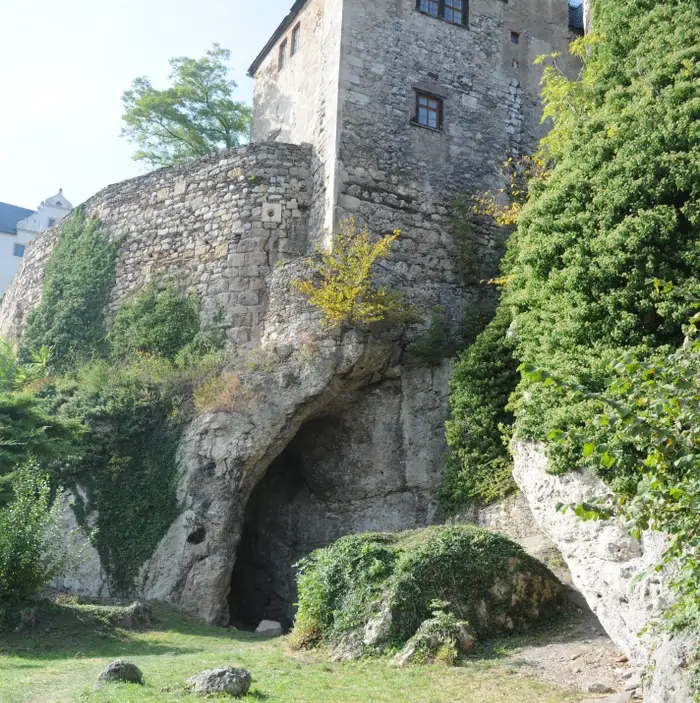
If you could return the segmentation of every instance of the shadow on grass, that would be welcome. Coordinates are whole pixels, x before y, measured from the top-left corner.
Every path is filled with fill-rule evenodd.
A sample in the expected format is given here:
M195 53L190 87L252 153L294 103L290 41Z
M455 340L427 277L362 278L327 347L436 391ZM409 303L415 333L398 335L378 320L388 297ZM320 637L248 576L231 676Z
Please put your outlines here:
M129 631L117 628L109 622L110 606L81 606L77 604L61 604L49 600L36 602L37 621L35 626L17 631L14 627L20 617L6 617L6 628L0 630L0 656L12 656L24 659L46 660L72 658L107 658L123 656L166 655L179 655L196 653L206 649L204 644L200 647L193 643L183 646L168 642L151 641L138 636L138 632L174 632L195 637L217 637L225 640L254 642L258 640L254 635L203 625L166 606L158 605L153 606L153 625L138 631Z

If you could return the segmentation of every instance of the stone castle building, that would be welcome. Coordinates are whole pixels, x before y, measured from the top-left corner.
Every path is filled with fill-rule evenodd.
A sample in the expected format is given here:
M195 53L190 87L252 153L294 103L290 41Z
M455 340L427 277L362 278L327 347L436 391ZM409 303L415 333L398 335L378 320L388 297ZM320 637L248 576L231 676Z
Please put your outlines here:
M566 57L570 38L569 5L563 0L298 0L248 70L255 80L252 140L312 144L314 197L309 219L310 244L336 228L339 221L352 215L380 234L399 228L404 234L395 247L394 270L405 277L404 286L419 289L422 296L456 314L463 308L454 287L460 280L450 221L450 207L458 195L473 196L500 185L499 165L505 157L532 151L543 134L539 96L541 68L532 64L537 56L556 52ZM492 247L494 233L483 227L478 232L482 246Z
M154 278L172 278L183 290L197 294L204 315L221 326L232 346L262 354L267 361L240 380L247 390L235 409L199 416L188 428L178 453L180 513L133 585L135 595L166 600L211 622L225 622L230 617L290 621L294 599L292 564L311 550L350 532L409 529L435 520L434 493L444 462L444 423L448 410L450 363L432 368L406 351L405 340L386 332L329 333L290 283L304 268L303 258L325 243L339 221L352 216L379 235L398 229L403 232L381 272L390 284L405 291L426 317L437 305L449 326L482 301L476 286L464 285L454 233L453 204L458 195L470 196L500 185L499 165L506 156L533 150L544 128L540 123L538 55L557 51L565 55L570 34L567 0L298 0L251 67L255 82L252 144L110 186L85 202L86 214L100 216L104 233L120 242L110 312ZM0 307L0 334L19 337L28 313L41 299L44 266L60 234L60 223L29 244L20 270ZM62 583L65 588L95 596L110 594L110 581L94 548L88 561ZM479 253L477 279L492 274L503 237L489 222L473 221Z

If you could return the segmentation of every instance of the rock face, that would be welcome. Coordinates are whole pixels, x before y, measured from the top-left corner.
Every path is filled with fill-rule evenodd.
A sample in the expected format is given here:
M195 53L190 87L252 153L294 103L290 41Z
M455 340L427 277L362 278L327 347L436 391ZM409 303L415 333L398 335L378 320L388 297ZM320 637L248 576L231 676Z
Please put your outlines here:
M96 598L108 598L112 595L107 574L102 566L99 554L94 545L89 540L88 533L94 528L95 518L94 514L88 515L85 526L79 525L73 507L77 497L72 491L65 490L59 495L60 507L58 518L61 531L68 536L71 546L71 552L78 557L76 563L71 571L55 579L48 585L53 589L60 591L69 592L75 595ZM86 497L82 496L84 502Z
M392 371L398 376L336 397L324 414L303 424L292 441L276 459L253 492L246 510L244 527L234 570L229 602L233 620L253 626L265 616L281 621L286 629L292 625L296 595L294 564L313 550L329 544L349 532L399 531L429 524L435 515L433 492L439 478L442 432L444 397L447 393L448 367L433 370L420 367Z
M250 673L246 669L229 667L207 670L189 679L186 683L186 688L195 693L202 695L216 693L225 693L235 697L244 696L249 690L252 680Z
M571 510L563 514L555 509L557 504L575 504L605 495L609 490L600 480L590 474L572 473L556 476L547 473L547 459L541 447L520 442L515 447L514 477L528 501L537 522L558 547L571 572L575 586L584 596L609 635L637 666L650 667L650 675L645 691L646 699L654 703L690 703L693 699L689 686L689 669L693 636L669 636L652 629L641 635L643 629L661 618L673 601L667 582L668 576L654 571L661 558L664 548L664 538L657 533L645 533L640 541L633 539L618 520L587 522L580 521Z

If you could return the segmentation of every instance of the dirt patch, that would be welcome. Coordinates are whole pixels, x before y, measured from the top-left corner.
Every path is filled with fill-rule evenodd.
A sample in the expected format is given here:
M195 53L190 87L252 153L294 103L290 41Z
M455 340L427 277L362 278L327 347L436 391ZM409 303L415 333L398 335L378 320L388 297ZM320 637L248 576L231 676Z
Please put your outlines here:
M557 635L548 639L547 643L526 646L509 657L510 663L524 672L541 680L574 690L598 695L600 701L625 701L642 700L639 688L640 671L629 664L625 656L607 636L596 617L578 594L572 594L572 616Z

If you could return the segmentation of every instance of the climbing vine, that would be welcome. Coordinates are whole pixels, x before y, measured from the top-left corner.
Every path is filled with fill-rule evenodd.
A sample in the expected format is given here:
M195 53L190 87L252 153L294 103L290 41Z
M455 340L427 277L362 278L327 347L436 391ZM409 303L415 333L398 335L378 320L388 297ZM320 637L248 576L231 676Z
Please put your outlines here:
M446 424L446 437L450 452L438 495L444 510L450 514L471 503L488 503L505 496L515 488L512 476L512 463L507 444L507 432L513 421L513 414L506 408L509 397L518 383L518 364L513 355L513 344L508 335L511 319L506 308L501 308L486 329L478 336L473 344L458 356L451 381L450 418Z
M22 342L23 358L29 358L30 351L45 347L51 349L51 365L54 370L63 371L87 360L106 354L105 308L114 280L118 242L111 242L101 233L99 221L95 218L86 219L82 208L77 208L60 233L60 238L46 265L41 303L28 316Z
M222 369L216 358L222 339L201 327L197 299L180 293L172 283L150 285L141 293L123 303L110 325L105 316L107 297L113 284L116 247L100 234L98 222L78 210L64 229L47 265L42 303L30 316L23 342L24 358L36 357L35 344L52 349L48 365L60 374L45 379L30 399L15 398L15 406L22 400L25 414L36 405L48 417L55 418L59 425L85 427L73 454L53 466L55 482L75 490L77 519L83 524L94 509L98 516L93 539L116 592L128 592L140 567L151 555L178 512L175 485L177 471L176 453L196 385L206 383Z

